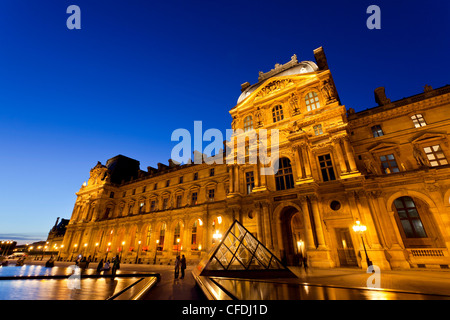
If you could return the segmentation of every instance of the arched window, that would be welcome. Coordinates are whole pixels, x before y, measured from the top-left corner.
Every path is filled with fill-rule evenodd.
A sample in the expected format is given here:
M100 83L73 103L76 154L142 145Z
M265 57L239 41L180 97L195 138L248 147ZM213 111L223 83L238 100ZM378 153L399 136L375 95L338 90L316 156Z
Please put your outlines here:
M310 91L305 97L305 102L307 107L307 111L315 110L316 109L320 108L320 104L318 94L314 91Z
M276 105L272 110L273 117L273 121L274 123L284 119L282 106L280 105Z
M290 189L294 187L294 181L292 173L292 169L290 161L288 158L282 158L280 159L279 160L279 166L278 171L275 175L276 186L276 190L283 190Z
M160 230L159 241L157 249L158 251L162 251L164 246L165 233L166 229L166 225L164 222L161 226Z
M148 226L147 229L145 244L147 246L151 245L150 244L151 238L151 226Z
M173 246L173 250L177 250L177 252L180 248L179 245L181 245L181 227L180 222L178 222L175 227L174 231Z
M426 238L427 236L423 225L418 212L416 205L411 197L405 196L397 199L393 202L397 211L398 216L406 238Z
M191 230L191 250L201 250L201 246L200 242L202 237L202 226L203 222L199 219L197 219L194 223Z
M253 120L251 115L250 115L244 118L244 132L250 131L253 130Z

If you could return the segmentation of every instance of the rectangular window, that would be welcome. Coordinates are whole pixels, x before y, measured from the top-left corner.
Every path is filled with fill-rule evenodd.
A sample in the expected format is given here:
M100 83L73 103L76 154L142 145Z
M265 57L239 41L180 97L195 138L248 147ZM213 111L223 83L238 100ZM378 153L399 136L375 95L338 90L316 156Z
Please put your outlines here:
M123 196L121 197L125 197L126 196L126 192L123 192Z
M182 204L182 195L178 195L176 201L177 208L180 208Z
M210 201L214 201L215 190L213 189L209 189L208 192L208 198Z
M114 192L110 192L110 198L114 198Z
M212 168L210 170L210 175L211 177L214 176L215 172L215 170L216 169Z
M154 186L154 190L157 190L157 183L155 183Z
M382 169L384 172L386 174L399 172L400 171L398 167L397 163L393 154L390 154L386 155L380 156L381 166L382 164Z
M133 189L132 191L132 195L135 195L136 189Z
M170 180L167 180L166 183L166 187L169 187L170 185Z
M247 194L250 194L255 185L254 184L254 176L253 171L249 171L251 172L246 172L246 178Z
M411 120L412 118L414 124L416 128L423 127L427 125L422 115L423 114L416 114L412 116L411 115Z
M336 180L336 177L334 171L330 154L326 154L318 157L320 168L322 175L323 181L327 181Z
M379 137L384 135L380 125L376 125L371 128L374 138L375 137Z
M436 166L445 165L449 164L444 154L440 145L435 145L433 146L425 147L424 150L426 154L431 166Z
M164 198L163 201L163 210L167 210L168 206L168 198Z
M182 184L183 182L183 176L179 177L179 183Z
M191 198L191 203L192 205L196 205L197 203L197 192L193 192Z
M192 180L198 180L198 172L195 172L194 175L194 179Z
M318 125L317 125L313 127L314 131L314 132L316 136L319 135L323 134L322 125L320 124Z
M145 185L142 189L142 193L145 193L146 191L146 187Z

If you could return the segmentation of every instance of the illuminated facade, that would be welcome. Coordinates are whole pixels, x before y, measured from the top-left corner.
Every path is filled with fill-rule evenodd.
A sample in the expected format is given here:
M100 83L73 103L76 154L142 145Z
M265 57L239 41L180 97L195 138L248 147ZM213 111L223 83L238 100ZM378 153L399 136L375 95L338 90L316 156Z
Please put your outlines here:
M371 262L382 269L403 268L446 268L450 263L448 251L450 244L450 175L448 135L450 124L450 86L434 89L426 85L424 93L392 102L386 98L383 87L375 90L377 106L357 113L341 104L323 49L314 50L315 61L298 61L295 54L287 64L277 64L272 71L260 72L257 84L244 83L236 106L230 110L233 130L241 129L231 140L245 152L245 163L176 165L173 161L142 171L138 161L120 155L108 160L105 166L99 162L91 171L89 181L79 190L71 219L64 238L63 257L68 260L79 254L96 259L120 255L125 263L173 263L177 254L182 253L192 262L199 261L235 220L239 221L270 250L288 264L296 264L299 254L307 255L311 267L367 266L366 251ZM260 134L262 129L279 131L279 171L274 175L264 175L259 172L265 163L250 161L251 156L261 151L261 143L252 143L249 134ZM368 229L359 235L351 228L358 221ZM233 151L227 157L237 158Z

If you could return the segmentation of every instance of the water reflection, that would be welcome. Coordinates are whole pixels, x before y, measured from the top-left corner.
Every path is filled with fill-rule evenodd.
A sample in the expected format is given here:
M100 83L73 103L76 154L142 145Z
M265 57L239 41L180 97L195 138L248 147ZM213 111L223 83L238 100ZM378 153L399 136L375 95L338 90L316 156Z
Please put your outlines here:
M289 283L267 282L255 280L216 278L211 278L217 283L236 297L241 300L409 300L450 299L450 296L446 296L406 293L372 289L362 289L342 288L322 286L313 286L301 284Z
M68 283L69 281L68 277L72 274L72 269L61 267L48 268L37 265L27 265L20 267L4 267L0 268L0 277L11 276L29 276L52 275L67 275L67 279L18 280L0 280L0 300L103 300L122 290L139 279L137 278L117 278L113 279L107 278L102 278L94 279L86 278L81 280L80 289L69 289ZM96 272L93 270L86 270L89 275Z

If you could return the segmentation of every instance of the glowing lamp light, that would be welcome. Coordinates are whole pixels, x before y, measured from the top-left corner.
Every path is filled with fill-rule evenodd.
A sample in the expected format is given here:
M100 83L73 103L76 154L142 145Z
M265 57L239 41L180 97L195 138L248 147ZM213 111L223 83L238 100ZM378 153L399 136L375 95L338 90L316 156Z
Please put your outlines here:
M203 225L203 221L200 219L198 219L199 225L202 226Z
M218 217L217 218L218 224L221 224L222 222L222 217L220 216Z
M202 247L199 243L198 248L199 251L200 249L201 251Z
M219 233L219 229L218 231L217 229L213 235L213 239L220 239L222 238L222 234Z
M368 229L367 228L366 226L361 224L360 221L356 221L356 223L357 224L353 225L353 230L356 232L364 232Z

